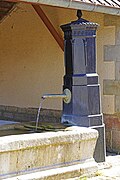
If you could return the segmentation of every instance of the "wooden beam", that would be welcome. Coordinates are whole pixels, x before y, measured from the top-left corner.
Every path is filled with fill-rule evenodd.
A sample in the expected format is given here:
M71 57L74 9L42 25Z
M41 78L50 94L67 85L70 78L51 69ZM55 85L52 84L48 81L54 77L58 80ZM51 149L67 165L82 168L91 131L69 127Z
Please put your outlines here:
M37 13L44 23L54 38L59 45L62 50L64 51L64 43L62 38L58 33L48 18L44 12L39 5L35 5L34 3L34 5L32 4L33 7Z

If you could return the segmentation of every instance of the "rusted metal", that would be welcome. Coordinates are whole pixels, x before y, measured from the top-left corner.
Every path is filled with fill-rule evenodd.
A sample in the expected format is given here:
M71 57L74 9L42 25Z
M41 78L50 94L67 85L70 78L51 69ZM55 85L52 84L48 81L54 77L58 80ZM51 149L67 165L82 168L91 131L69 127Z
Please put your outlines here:
M48 18L44 12L39 5L32 5L35 10L46 26L56 41L59 45L64 52L64 43L62 38L58 33Z

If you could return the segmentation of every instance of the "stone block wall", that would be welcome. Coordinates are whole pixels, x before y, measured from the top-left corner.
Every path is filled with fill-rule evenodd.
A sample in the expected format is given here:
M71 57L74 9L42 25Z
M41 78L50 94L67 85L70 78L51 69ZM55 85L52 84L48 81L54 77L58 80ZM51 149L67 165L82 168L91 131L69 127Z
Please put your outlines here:
M103 91L104 97L107 97L108 99L109 108L113 103L113 110L108 112L106 111L104 115L104 120L106 127L106 138L107 150L112 151L119 153L120 151L120 17L114 16L110 16L106 15L104 21L104 25L107 27L115 27L115 34L112 35L115 36L115 40L114 44L105 45L104 48L104 62L109 63L113 62L114 66L115 77L112 79L107 78L103 80ZM112 102L110 104L109 97L113 99Z
M104 117L105 121L106 127L106 137L107 151L119 153L118 154L120 153L120 118L116 115L105 115L105 119Z
M23 122L36 121L37 116L38 108L23 108L12 106L6 106L0 105L0 119L10 120L19 122ZM61 115L61 111L59 110L53 110L45 109L41 109L40 116L39 120L43 122L60 122Z

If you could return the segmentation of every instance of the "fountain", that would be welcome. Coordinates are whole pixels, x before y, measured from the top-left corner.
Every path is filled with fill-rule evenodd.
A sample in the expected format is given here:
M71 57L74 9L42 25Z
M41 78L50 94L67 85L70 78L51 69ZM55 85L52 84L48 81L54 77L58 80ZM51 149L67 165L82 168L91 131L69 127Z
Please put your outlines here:
M71 96L69 103L63 102L63 113L61 121L63 124L67 124L69 126L74 126L87 127L95 129L99 132L99 136L94 153L94 157L97 162L104 162L106 157L105 138L105 126L103 120L103 116L101 110L100 86L98 82L98 75L96 72L96 32L98 25L97 23L90 22L87 20L81 18L82 14L81 10L77 10L77 15L78 19L72 22L61 26L64 33L64 48L65 66L65 70L64 83L63 90L69 89ZM61 96L55 96L48 95L45 97L63 97Z
M64 49L65 65L65 69L64 84L63 89L68 88L71 92L72 96L71 98L71 102L68 104L63 103L63 108L62 123L66 123L72 125L84 127L89 127L98 130L99 136L96 146L94 157L97 162L104 162L106 154L105 143L105 127L101 110L100 97L100 86L98 82L98 75L96 72L96 32L98 25L97 23L90 22L87 20L81 18L82 12L78 9L77 14L78 19L72 22L61 26L64 33Z
M100 106L100 99L98 79L95 66L96 61L95 56L95 41L97 24L89 22L81 18L81 11L77 11L78 20L62 26L61 27L64 32L65 38L65 66L66 72L64 79L63 94L45 94L42 96L42 100L39 107L37 116L35 130L38 131L39 127L38 127L40 111L44 99L49 98L63 98L63 110L62 121L63 125L72 126L72 127L65 128L60 131L59 129L55 132L45 132L37 133L33 132L29 134L15 135L0 137L0 179L12 180L17 179L25 179L30 180L35 178L38 179L56 179L58 180L79 177L90 176L95 173L98 169L96 161L101 162L105 160L105 151L104 126Z
M96 143L98 136L98 132L93 129L81 127L77 127L73 126L75 127L70 127L62 129L58 129L57 132L50 132L46 132L36 133L32 131L28 134L16 135L0 137L0 179L7 179L11 180L20 179L25 179L30 180L35 178L38 179L58 179L56 180L66 179L74 177L79 177L90 176L96 173L98 169L97 164L94 159L93 155ZM38 124L40 112L42 105L43 101L47 98L62 98L65 104L70 104L71 100L71 91L66 88L63 92L63 94L45 94L42 96L42 100L39 107L37 116L36 125L32 127L35 131L39 132L38 129Z
M63 99L64 102L68 104L69 102L70 104L71 98L71 93L69 89L64 89L64 90L63 94L45 94L42 96L38 111L37 115L36 124L36 128L35 129L37 133L38 125L39 121L40 111L41 110L43 101L47 98L59 98Z

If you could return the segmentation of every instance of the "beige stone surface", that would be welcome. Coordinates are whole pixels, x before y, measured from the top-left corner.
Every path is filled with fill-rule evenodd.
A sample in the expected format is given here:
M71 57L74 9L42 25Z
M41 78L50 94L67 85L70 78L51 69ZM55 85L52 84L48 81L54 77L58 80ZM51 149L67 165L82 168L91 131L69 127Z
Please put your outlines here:
M0 91L1 97L0 95L1 104L6 105L12 105L20 107L39 107L40 99L43 93L62 93L62 75L64 74L63 57L63 53L56 42L34 10L31 5L19 4L17 9L0 25L0 40L1 38L0 47L0 55L1 59L0 64L0 84L1 86ZM58 15L59 11L58 7L54 10L50 7L43 7L46 13L51 20L57 30L60 31L59 25L59 17ZM44 107L55 109L61 109L61 101L55 100L51 100L44 103ZM62 11L65 12L65 10Z
M0 174L2 178L6 174L10 175L22 174L42 169L47 170L45 169L54 168L68 166L76 164L86 163L84 162L89 161L95 162L93 160L93 155L97 138L98 137L98 133L97 131L92 129L79 127L79 128L73 130L67 131L54 132L42 133L38 133L19 135L14 135L10 136L0 137Z
M104 79L111 79L111 80L115 79L115 62L111 61L112 62L104 62L103 71L103 75Z
M114 114L115 110L115 99L114 95L104 95L103 98L104 103L101 105L103 105L102 108L105 114Z
M118 80L104 80L104 94L107 95L118 95L119 97L120 93L120 81Z
M105 46L104 51L105 49L104 53L106 54L104 54L106 62L107 61L120 61L120 45L110 45L112 46L108 45L110 46Z
M104 20L104 25L107 26L116 26L120 25L120 17L106 14Z
M115 45L115 26L104 26L104 23L106 16L104 16L103 23L100 29L98 30L97 35L97 71L99 75L99 80L101 87L101 97L102 111L105 113L113 112L114 114L114 96L112 97L108 96L106 99L106 96L103 95L103 80L106 79L111 79L111 80L115 79L115 63L112 61L106 62L104 58L104 51L105 45ZM108 107L109 105L109 109Z
M115 78L116 80L120 80L120 61L116 61L115 64Z
M120 96L116 96L115 99L115 109L116 113L119 113L120 111Z
M104 81L103 91L108 97L105 96L103 106L104 112L108 114L113 114L119 111L119 93L119 89L120 71L120 60L119 56L120 52L120 21L118 17L105 15L105 19L104 20L105 26L109 27L110 26L114 26L115 28L115 33L111 33L114 34L114 44L107 44L104 48L104 58L107 63L108 60L108 64L111 63L113 63L114 72L114 76L112 81L111 75L113 74L113 70L109 67L109 71L107 71L108 75L109 76L104 78L104 79L108 79ZM111 74L110 72L111 70Z

